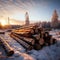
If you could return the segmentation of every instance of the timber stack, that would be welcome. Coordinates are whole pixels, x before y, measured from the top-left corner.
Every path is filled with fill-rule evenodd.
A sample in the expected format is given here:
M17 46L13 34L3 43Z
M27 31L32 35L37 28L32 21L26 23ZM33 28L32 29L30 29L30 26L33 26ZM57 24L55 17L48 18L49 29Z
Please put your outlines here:
M16 37L16 34L11 34L10 36L14 39L25 48L27 49L25 50L29 50L33 49L33 46L27 43L23 40L23 38L20 39L17 35Z
M24 48L30 49L28 48L32 49L39 50L45 46L49 46L56 43L56 39L53 39L51 34L50 36L48 31L47 33L43 28L40 28L36 26L31 26L33 27L27 27L29 28L25 27L27 28L16 29L11 32L10 36L15 39L15 40L19 40L17 41L24 46L26 47ZM23 41L22 43L20 42ZM25 46L24 44L25 42ZM15 37L13 37L13 36L14 36ZM24 42L24 43L23 44L23 42ZM27 45L26 46L26 44L27 44ZM28 46L30 47L27 47Z

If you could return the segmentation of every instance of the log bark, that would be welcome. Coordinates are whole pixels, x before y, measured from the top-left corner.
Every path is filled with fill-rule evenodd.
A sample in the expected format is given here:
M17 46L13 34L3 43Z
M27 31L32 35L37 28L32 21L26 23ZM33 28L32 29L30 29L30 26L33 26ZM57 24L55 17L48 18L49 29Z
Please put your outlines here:
M12 34L10 36L14 39L21 45L28 50L34 49L32 48L34 47L30 45L17 37Z
M32 45L33 46L35 42L35 40L34 39L21 36L15 33L13 33L11 34L17 37L30 45Z
M14 54L14 52L13 48L11 48L9 44L5 41L3 37L0 36L0 42L6 53L8 57L9 56L10 56Z

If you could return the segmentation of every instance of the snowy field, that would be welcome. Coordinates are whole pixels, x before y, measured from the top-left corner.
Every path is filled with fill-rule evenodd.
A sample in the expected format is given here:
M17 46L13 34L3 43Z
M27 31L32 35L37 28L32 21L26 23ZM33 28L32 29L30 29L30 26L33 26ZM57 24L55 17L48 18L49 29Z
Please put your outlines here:
M0 35L1 36L3 36L9 44L14 50L14 55L9 57L7 56L6 55L4 50L0 45L0 60L60 60L60 35L56 34L58 33L54 31L51 31L50 34L54 36L53 37L57 39L57 43L53 45L49 46L47 46L43 48L42 49L37 51L35 50L27 51L26 53L26 51L22 46L9 36L9 33L7 31L5 35Z

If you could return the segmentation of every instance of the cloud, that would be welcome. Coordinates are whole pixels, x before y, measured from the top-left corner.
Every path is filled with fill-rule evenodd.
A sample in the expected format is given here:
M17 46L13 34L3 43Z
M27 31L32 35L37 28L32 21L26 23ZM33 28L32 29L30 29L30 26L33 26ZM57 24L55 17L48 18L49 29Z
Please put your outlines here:
M44 4L46 3L44 3L39 0L40 1L36 0L0 0L0 8L1 6L0 10L1 14L0 15L6 15L7 16L16 14L15 15L18 13L23 13L23 15L26 11L31 12L31 11L34 12L35 11L36 13L36 9L41 8L41 4L42 5L46 6Z
M46 14L46 12L44 12L52 8L55 8L56 6L59 6L59 4L56 3L59 1L57 0L57 2L56 1L54 2L54 0L0 0L0 17L2 15L2 16L12 16L17 14L23 14L24 15L27 10L30 14L29 15L33 17L35 15L37 16L39 15L39 17L36 18L42 17L41 16L43 16L43 13ZM42 15L40 16L40 15ZM54 6L55 6L55 7ZM40 14L39 13L40 13ZM20 15L21 16L21 15ZM46 16L46 15L45 16ZM35 17L34 18L35 18Z
M0 0L0 12L1 14L0 15L8 14L9 16L9 14L12 15L10 14L20 13L18 12L23 13L32 8L33 8L33 3L32 2L34 1L30 0Z

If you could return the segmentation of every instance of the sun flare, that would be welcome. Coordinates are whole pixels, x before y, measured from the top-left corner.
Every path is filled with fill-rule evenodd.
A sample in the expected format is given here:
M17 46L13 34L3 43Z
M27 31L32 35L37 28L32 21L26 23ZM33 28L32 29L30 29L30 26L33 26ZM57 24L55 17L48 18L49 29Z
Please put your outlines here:
M0 21L2 26L8 25L6 24L8 23L4 20L2 20Z

